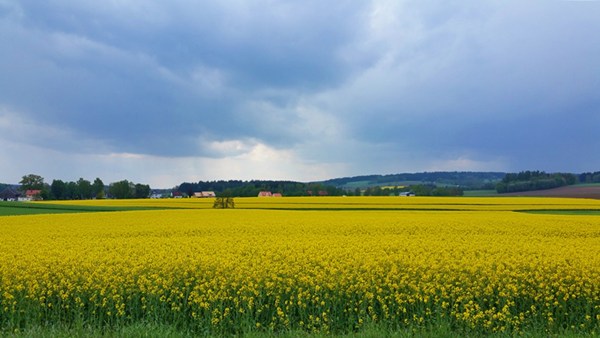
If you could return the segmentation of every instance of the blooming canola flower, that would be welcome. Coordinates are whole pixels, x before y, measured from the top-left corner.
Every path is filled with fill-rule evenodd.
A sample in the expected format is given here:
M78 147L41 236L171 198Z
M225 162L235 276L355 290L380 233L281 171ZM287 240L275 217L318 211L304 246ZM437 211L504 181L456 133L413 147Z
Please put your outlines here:
M217 210L202 208L0 217L0 324L4 327L18 326L23 323L72 322L82 319L100 325L155 320L217 333L240 333L249 322L256 329L275 330L298 329L323 332L345 332L359 329L370 322L385 323L393 327L420 326L444 320L465 328L489 332L541 327L548 330L571 327L591 332L598 329L600 318L600 220L599 216L539 215L509 211L511 198L503 201L501 210L484 210L474 202L472 210L458 210L445 199L426 201L450 205L449 210L325 210L310 210L304 205L295 210L251 209ZM518 210L525 203L512 199ZM301 203L300 199L289 202L263 202L268 203ZM345 203L339 197L334 203ZM261 201L249 200L246 205Z

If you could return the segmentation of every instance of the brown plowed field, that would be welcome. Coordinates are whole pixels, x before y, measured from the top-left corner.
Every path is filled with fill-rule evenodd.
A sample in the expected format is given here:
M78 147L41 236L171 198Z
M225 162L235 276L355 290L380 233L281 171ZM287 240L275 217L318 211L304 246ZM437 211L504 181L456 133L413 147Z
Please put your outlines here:
M556 197L579 198L587 198L600 199L600 186L566 186L552 189L521 192L500 194L500 196L539 196Z

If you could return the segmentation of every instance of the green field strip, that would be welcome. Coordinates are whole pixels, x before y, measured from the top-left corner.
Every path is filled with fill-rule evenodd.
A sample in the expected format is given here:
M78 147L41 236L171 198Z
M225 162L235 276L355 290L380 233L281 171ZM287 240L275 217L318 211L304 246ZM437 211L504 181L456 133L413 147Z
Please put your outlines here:
M65 213L101 212L129 211L144 210L180 209L181 208L167 207L156 207L134 206L130 207L114 206L83 206L73 205L51 204L38 204L23 202L0 202L0 216L10 216L25 215L42 214Z
M574 209L557 209L553 210L547 209L549 210L515 210L515 212L527 213L532 214L536 214L559 215L583 215L581 216L590 215L595 215L600 216L600 209L582 209L578 210Z

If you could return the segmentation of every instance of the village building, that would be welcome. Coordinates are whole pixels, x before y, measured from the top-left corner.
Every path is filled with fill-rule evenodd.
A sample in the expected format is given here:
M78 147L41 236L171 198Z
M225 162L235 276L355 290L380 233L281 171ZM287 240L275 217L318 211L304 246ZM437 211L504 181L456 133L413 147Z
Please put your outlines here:
M200 192L194 192L194 196L192 197L199 198L207 198L216 197L216 195L214 191L202 191Z
M258 195L258 197L271 197L274 195L269 191L260 191Z
M8 187L1 191L0 192L0 201L18 201L21 195L18 191L11 187Z
M153 190L150 195L150 198L153 199L159 199L164 197L162 193L158 191L154 190Z
M20 200L25 201L42 200L41 194L41 190L37 190L31 189L30 190L26 190L25 195L25 197L21 197Z

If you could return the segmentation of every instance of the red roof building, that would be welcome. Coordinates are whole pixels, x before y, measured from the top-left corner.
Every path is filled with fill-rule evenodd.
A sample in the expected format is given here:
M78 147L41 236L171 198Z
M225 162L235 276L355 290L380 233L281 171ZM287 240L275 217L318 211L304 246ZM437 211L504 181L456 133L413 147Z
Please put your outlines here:
M202 191L200 192L194 192L194 196L193 197L199 198L203 198L216 197L216 195L214 191Z
M31 190L26 190L25 195L25 200L30 200L28 201L35 200L40 200L42 199L40 195L41 194L41 190L35 190L29 189Z
M26 190L25 196L31 198L32 198L36 196L41 194L41 190Z

